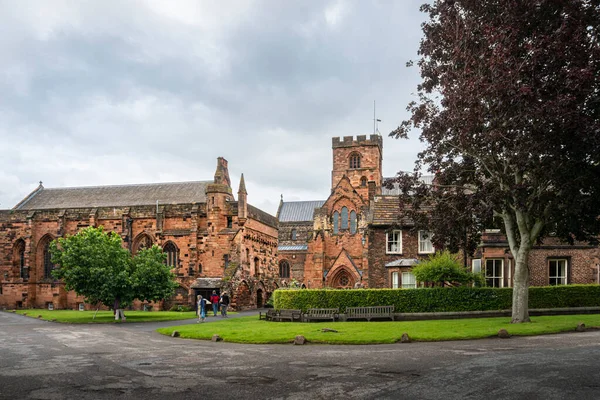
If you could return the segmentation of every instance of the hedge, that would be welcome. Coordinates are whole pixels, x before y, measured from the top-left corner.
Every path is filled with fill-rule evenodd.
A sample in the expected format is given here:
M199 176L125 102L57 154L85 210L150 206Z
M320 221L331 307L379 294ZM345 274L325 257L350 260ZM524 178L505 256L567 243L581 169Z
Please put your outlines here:
M354 289L348 290L326 289L276 290L273 295L273 304L276 309L300 309L305 311L309 308L339 308L341 312L345 312L345 307L355 307L393 305L396 313L427 312L488 311L510 309L512 305L512 288L494 288L468 287L440 288L400 289ZM529 287L529 308L539 308L590 307L600 306L600 285L565 285L563 286L537 287Z

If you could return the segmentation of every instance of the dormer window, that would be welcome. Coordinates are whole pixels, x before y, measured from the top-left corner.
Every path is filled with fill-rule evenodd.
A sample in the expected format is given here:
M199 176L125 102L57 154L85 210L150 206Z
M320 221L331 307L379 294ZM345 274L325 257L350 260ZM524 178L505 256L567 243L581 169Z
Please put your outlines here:
M350 161L349 168L352 169L357 169L361 167L360 163L361 159L359 158L361 158L359 153L352 153L350 156Z

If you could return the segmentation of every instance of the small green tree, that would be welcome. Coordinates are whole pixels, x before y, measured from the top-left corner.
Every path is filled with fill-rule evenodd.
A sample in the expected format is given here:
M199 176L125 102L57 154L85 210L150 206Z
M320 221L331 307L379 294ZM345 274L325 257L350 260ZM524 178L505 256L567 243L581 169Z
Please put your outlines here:
M120 308L129 304L135 299L156 301L169 297L173 292L176 285L173 274L163 262L165 256L161 249L155 246L150 249L140 251L133 259L127 249L123 249L121 236L114 232L104 232L103 228L88 227L73 235L53 241L50 246L52 262L60 267L53 271L53 276L65 282L65 288L85 297L87 302L94 304L103 304L114 309L118 317Z
M482 277L469 271L462 266L457 256L452 254L447 251L443 251L430 256L428 260L424 261L413 267L412 272L418 282L427 282L442 286L447 283L456 284L482 283Z

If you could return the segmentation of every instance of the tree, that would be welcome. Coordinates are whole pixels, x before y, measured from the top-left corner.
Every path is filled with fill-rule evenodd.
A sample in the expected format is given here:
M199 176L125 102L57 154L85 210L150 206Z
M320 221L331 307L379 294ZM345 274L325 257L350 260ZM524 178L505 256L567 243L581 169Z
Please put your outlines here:
M473 273L464 268L456 256L447 251L442 251L430 256L427 260L421 262L416 266L412 268L412 272L418 282L434 283L443 286L447 283L456 284L483 283L481 276Z
M73 290L92 304L103 304L117 311L123 306L130 304L135 299L157 301L171 296L176 286L173 275L168 266L164 265L165 254L157 246L141 251L133 259L127 250L122 247L121 237L115 232L104 232L103 228L88 227L73 235L53 241L49 247L53 263L60 266L52 272L55 278L63 280L66 290Z
M418 66L423 80L418 89L418 99L407 106L411 116L389 135L406 138L412 128L418 128L427 147L418 157L414 174L399 174L398 178L407 202L410 193L419 198L410 204L418 214L420 206L427 205L439 219L443 208L454 210L455 215L480 227L491 215L500 221L515 261L512 315L512 323L529 321L528 304L529 272L527 262L530 249L550 231L571 243L575 241L595 241L600 229L598 215L600 208L600 6L595 0L437 0L420 8L429 15L429 21L423 24L424 37L420 44ZM418 183L419 173L425 166L436 175L435 185L428 186ZM436 240L442 240L448 229L436 233ZM459 205L469 197L468 208Z

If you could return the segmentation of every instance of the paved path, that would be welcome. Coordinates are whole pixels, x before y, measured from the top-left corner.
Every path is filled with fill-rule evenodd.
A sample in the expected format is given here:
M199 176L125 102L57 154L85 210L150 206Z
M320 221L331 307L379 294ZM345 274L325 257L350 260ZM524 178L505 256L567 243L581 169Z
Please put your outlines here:
M600 331L537 337L450 342L360 346L292 345L247 345L178 339L160 335L136 324L68 325L45 322L0 311L0 399L208 399L213 400L236 399L442 399L600 399Z

